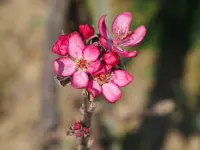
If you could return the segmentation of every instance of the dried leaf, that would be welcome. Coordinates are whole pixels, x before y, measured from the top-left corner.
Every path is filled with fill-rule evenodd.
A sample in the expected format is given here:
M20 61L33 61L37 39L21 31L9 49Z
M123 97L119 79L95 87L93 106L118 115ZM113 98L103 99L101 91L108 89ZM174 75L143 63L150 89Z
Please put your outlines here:
M70 83L71 79L71 77L67 77L55 76L54 79L56 82L58 84L63 87L64 87L68 84Z

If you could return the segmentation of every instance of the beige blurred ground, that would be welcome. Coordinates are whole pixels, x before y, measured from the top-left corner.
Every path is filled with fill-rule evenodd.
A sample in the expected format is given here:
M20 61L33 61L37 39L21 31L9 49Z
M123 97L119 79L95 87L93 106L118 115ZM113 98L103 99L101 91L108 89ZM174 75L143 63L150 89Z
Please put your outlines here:
M42 58L41 56L43 49L45 22L48 6L46 1L36 0L10 0L0 4L0 88L0 150L34 150L38 149L39 124L40 92L41 70ZM147 94L153 83L152 79L152 75L149 70L154 63L156 56L155 52L151 49L147 49L142 51L139 55L128 68L133 73L135 80L134 82L123 90L124 94L124 98L118 103L112 107L111 114L115 114L108 119L110 113L106 110L104 118L115 122L115 128L112 127L114 134L118 135L122 135L130 130L139 126L140 122L139 120L133 118L127 122L124 120L129 116L141 113L146 104ZM63 140L64 148L67 144L69 149L69 143L75 139L65 136L65 129L74 118L74 115L78 117L78 113L73 110L75 102L81 95L79 90L75 90L69 87L64 88L58 87L59 94L58 98L61 115L61 125L59 133ZM195 135L190 137L188 142L177 130L171 130L166 138L164 150L200 150L200 135ZM197 92L199 71L197 69L199 65L198 59L200 56L200 52L196 50L190 53L186 63L185 82L184 82L188 92L193 95Z
M40 86L41 58L42 47L44 36L44 19L46 14L45 10L46 10L44 2L39 0L34 1L28 0L11 0L1 4L0 9L0 43L1 47L0 54L0 67L1 71L0 76L1 83L0 87L1 95L1 106L0 141L0 150L16 150L20 149L29 150L35 147L34 139L36 139L35 133L37 132L39 123L38 121L39 115Z

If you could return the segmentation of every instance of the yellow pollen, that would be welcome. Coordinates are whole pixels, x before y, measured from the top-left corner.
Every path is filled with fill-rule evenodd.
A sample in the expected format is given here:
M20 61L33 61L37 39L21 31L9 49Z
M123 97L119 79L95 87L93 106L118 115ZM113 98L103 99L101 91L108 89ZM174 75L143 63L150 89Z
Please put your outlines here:
M105 74L101 74L99 77L101 81L106 80L106 78L107 78Z
M87 60L79 59L78 61L77 59L76 66L77 68L82 69L87 69L89 64Z
M100 74L99 76L95 77L95 80L101 85L108 82L110 78L110 74Z

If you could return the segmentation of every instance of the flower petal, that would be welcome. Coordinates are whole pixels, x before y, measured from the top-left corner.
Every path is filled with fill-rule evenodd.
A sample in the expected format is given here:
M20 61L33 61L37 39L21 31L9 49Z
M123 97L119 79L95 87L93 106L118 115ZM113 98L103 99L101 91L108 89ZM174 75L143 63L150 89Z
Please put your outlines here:
M85 46L81 37L78 33L79 32L72 32L74 33L70 34L68 47L69 49L69 54L74 58L81 58L82 56L82 52Z
M118 15L117 15L112 24L112 31L114 35L117 39L117 37L122 37L122 38L126 37L127 34L130 28L130 26L132 19L132 14L128 12L124 12L122 13Z
M101 94L102 90L101 86L99 85L97 81L93 80L90 80L88 84L87 88L86 88L89 93L92 94L93 98L95 98Z
M101 46L105 48L105 49L112 50L112 41L108 39L102 38L104 37L99 37L99 41Z
M75 63L69 58L65 57L61 57L57 59L54 61L54 69L57 75L65 77L72 75L75 71Z
M111 82L108 83L104 84L103 83L102 89L102 93L104 97L108 102L113 103L120 99L122 95L122 93L119 87L115 84Z
M111 65L105 65L105 68L107 72L110 72L112 70L113 66Z
M105 64L115 66L118 64L119 64L120 60L120 58L118 54L112 51L107 51L109 52L105 52L102 57L102 61L103 60Z
M83 51L83 55L84 59L89 61L93 61L97 60L98 56L99 58L100 52L99 48L97 48L97 47L93 45L89 45L88 47L87 45Z
M82 71L78 71L74 73L72 77L72 82L71 83L72 87L73 87L78 89L87 87L89 79L87 73L86 73Z
M110 71L112 68L110 65L105 65L101 63L98 69L93 73L92 72L92 76L96 76L102 74L104 74ZM109 71L109 69L110 69L110 70Z
M100 60L97 60L91 63L90 64L87 69L87 72L90 74L92 74L99 70L100 66L101 68L101 64Z
M130 58L138 56L137 55L137 51L136 50L130 51L125 51L119 47L115 47L114 46L113 51L126 58Z
M106 15L103 15L100 19L98 23L98 28L99 32L102 37L107 38L109 33L109 32L105 23L105 19Z
M113 70L112 77L112 82L114 83L120 87L126 86L133 81L133 78L131 74L124 70L115 70L114 72Z
M126 46L134 46L141 42L146 34L146 30L145 26L141 25L143 26L140 26L137 28L129 35L121 42L121 45Z

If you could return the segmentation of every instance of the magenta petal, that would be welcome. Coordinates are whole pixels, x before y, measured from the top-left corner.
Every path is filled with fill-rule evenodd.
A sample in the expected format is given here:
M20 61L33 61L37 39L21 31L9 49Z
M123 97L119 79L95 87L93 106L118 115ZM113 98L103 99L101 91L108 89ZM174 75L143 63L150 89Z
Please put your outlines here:
M102 74L104 74L108 72L108 70L106 69L110 68L105 65L101 63L98 69L98 70L93 73L92 72L92 76L96 76Z
M93 45L89 45L88 47L87 45L83 51L83 55L84 59L89 61L93 61L97 60L98 56L99 58L100 52L99 48Z
M109 33L109 32L105 23L105 19L106 15L103 15L100 19L98 23L98 28L99 32L102 37L107 38Z
M113 66L111 65L105 65L105 68L107 72L110 72L112 70Z
M128 58L136 57L137 55L137 51L136 50L130 51L125 51L119 47L114 47L113 51L117 53L123 57Z
M85 46L83 42L81 37L78 32L72 32L74 33L70 34L68 48L69 48L69 52L70 56L72 56L74 58L80 58L82 57L82 53Z
M126 86L133 81L133 78L131 74L124 70L115 70L114 72L113 70L112 77L112 82L116 84L121 87Z
M83 88L87 87L89 79L87 73L86 73L82 71L78 71L73 74L71 83L72 87L80 89L81 88Z
M111 40L103 38L104 37L100 37L99 40L101 46L109 50L112 50L112 44L113 44Z
M119 87L115 84L111 82L108 83L104 84L103 83L102 89L102 93L104 97L108 102L113 103L120 99L122 95L122 93Z
M101 94L102 89L100 85L99 85L97 81L93 80L90 80L88 84L87 88L86 88L89 93L92 94L93 98L95 98Z
M99 70L100 66L101 68L101 64L100 60L97 60L91 63L90 64L87 69L87 72L90 74L92 74Z
M132 22L132 17L131 13L128 12L124 12L122 13L117 16L116 17L113 22L112 25L112 31L115 37L126 37L127 34L130 28L131 20Z
M72 75L75 71L75 63L69 58L65 57L61 57L57 59L54 61L54 69L56 73L58 76L62 76L64 77Z
M141 26L137 28L129 35L121 42L121 45L126 46L134 46L141 42L146 34L146 30L145 26L141 25L143 26Z

